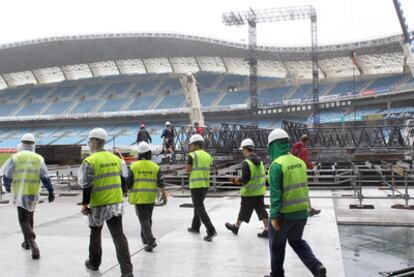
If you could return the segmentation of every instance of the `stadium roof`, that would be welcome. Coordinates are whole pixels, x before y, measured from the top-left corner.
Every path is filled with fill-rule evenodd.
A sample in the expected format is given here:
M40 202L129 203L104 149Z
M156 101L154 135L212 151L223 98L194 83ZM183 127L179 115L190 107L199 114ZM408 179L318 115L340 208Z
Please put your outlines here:
M248 50L247 45L208 38L166 33L137 33L135 34L116 34L58 37L8 44L0 46L0 87L3 88L27 84L41 84L78 79L123 74L164 73L182 73L204 71L225 72L235 74L248 74ZM403 72L404 56L400 43L400 35L345 44L319 46L321 78L352 77L353 71L350 56L352 50L356 50L358 65L357 74L389 74ZM274 47L258 46L257 54L259 75L273 77L285 77L291 72L300 79L311 79L310 47Z

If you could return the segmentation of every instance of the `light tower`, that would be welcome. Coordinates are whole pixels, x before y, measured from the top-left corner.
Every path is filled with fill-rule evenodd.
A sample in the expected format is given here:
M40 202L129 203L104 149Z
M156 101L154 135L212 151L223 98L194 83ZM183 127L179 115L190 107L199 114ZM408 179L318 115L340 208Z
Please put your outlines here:
M248 25L249 43L248 47L249 51L249 65L250 69L249 74L250 108L254 116L257 114L258 104L257 96L258 92L257 83L257 63L256 48L257 44L256 27L256 23L268 23L282 21L303 20L310 19L311 27L311 55L312 69L313 91L312 111L314 124L319 124L319 74L317 32L317 18L316 11L313 6L308 5L304 6L296 6L280 8L275 8L255 10L251 9L246 11L223 13L223 23L228 26L237 26Z

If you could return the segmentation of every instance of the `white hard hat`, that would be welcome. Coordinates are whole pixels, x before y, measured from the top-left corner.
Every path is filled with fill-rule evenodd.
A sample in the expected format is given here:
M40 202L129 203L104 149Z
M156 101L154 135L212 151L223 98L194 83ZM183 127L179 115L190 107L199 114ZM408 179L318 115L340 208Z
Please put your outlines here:
M98 139L105 141L107 141L108 137L108 135L105 129L101 128L95 128L89 132L88 140L89 139L95 138Z
M172 124L168 121L164 124L167 126L171 125Z
M200 135L199 134L195 134L191 136L189 142L191 144L197 142L203 142L203 143L205 142L204 138Z
M138 153L141 154L145 153L151 150L151 149L148 143L144 142L140 142L137 147Z
M247 147L254 148L255 146L253 140L249 138L246 139L244 139L241 143L241 145L239 149L240 150L244 149L243 148L243 147Z
M283 139L289 139L289 136L285 130L278 128L276 129L275 129L269 134L268 139L268 145L272 143L273 141Z
M21 139L21 142L30 142L35 143L35 139L34 135L30 133L27 133L23 135Z

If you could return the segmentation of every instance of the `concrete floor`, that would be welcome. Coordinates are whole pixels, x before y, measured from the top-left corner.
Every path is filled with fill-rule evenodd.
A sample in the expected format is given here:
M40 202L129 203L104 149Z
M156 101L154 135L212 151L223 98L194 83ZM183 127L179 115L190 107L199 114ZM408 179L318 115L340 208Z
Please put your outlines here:
M187 233L186 229L190 224L193 211L189 208L178 208L181 203L191 203L189 198L171 198L166 207L157 207L154 212L154 225L153 230L159 245L153 253L145 253L139 237L139 224L134 212L134 208L127 204L125 208L124 227L128 239L134 267L135 276L242 276L251 277L262 276L270 271L269 262L268 240L257 238L256 233L261 231L262 226L254 214L249 225L243 225L237 237L223 227L226 221L233 222L237 216L240 198L235 197L207 198L206 204L211 218L219 233L212 243L203 242L202 235L194 235ZM32 261L29 252L21 248L22 237L18 223L16 209L11 205L0 205L0 260L1 276L15 277L82 276L120 276L113 244L106 227L103 232L103 260L99 272L92 273L85 269L84 262L87 256L89 230L86 218L79 213L80 207L75 205L81 197L58 197L54 203L44 203L39 205L35 217L35 228L38 244L41 251L41 260ZM345 276L335 214L332 199L316 199L314 204L323 210L322 214L309 220L305 233L305 239L309 242L315 253L328 269L328 276L341 277ZM297 276L306 277L311 275L288 246L286 261L286 276ZM311 192L315 194L329 196L332 192Z

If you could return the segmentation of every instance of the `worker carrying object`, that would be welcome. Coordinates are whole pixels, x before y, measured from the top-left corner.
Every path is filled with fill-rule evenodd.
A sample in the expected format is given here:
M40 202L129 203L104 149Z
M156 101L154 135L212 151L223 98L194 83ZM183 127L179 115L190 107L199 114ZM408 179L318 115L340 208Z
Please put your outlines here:
M321 277L326 277L326 270L319 260L315 257L307 242L302 239L303 232L307 221L309 202L306 165L303 161L295 156L290 154L289 137L287 133L282 129L275 129L268 135L268 152L271 158L272 162L270 166L268 175L270 191L270 213L271 223L269 226L269 239L271 259L271 277L276 277L285 276L283 266L285 255L285 250L287 241L314 276Z
M157 246L156 241L152 232L152 217L153 211L157 198L158 189L160 189L164 205L167 203L167 196L164 187L164 179L159 166L151 160L152 156L152 152L148 143L144 142L138 143L138 160L131 165L129 173L129 195L128 197L129 203L135 205L135 209L141 226L141 238L144 245L145 243L145 251L150 252Z
M210 154L203 150L204 139L201 135L195 134L189 139L190 151L188 155L188 161L186 167L187 174L189 175L189 187L191 192L191 196L194 208L194 214L192 224L187 230L192 233L200 233L201 222L204 224L207 230L207 234L204 238L205 241L211 241L218 234L209 217L205 208L204 203L210 184L210 176L211 166L213 162L213 159Z
M265 207L264 198L266 193L265 170L263 163L259 156L258 157L254 151L254 142L249 138L242 140L240 148L243 152L245 159L242 164L242 173L241 177L232 179L233 184L242 185L240 190L241 198L241 205L238 217L235 224L226 223L225 227L233 232L233 234L237 235L239 230L240 225L244 222L249 223L249 222L254 209L260 221L263 221L264 229L261 233L257 233L258 237L267 238L268 236L268 227L269 223L268 218L268 214Z
M106 222L116 248L117 256L121 271L123 277L133 277L133 271L127 239L124 234L122 225L123 205L123 195L126 190L126 178L128 178L128 170L124 162L115 155L103 149L108 137L107 132L101 128L96 128L90 131L88 139L88 143L91 155L84 160L78 172L78 182L83 188L83 204L82 213L88 216L90 229L89 259L85 261L85 266L92 271L97 271L101 263L102 254L101 233L104 222Z
M17 208L19 221L24 238L24 241L21 245L25 250L31 250L32 259L37 259L41 256L38 247L35 241L36 236L33 229L34 219L34 212L39 199L39 195L41 188L41 183L48 190L49 194L48 198L49 202L53 202L55 198L53 191L53 187L49 177L47 167L42 156L35 153L35 138L33 134L27 133L21 137L21 143L18 147L18 152L10 157L3 166L4 171L3 182L7 192L11 192L13 201Z

